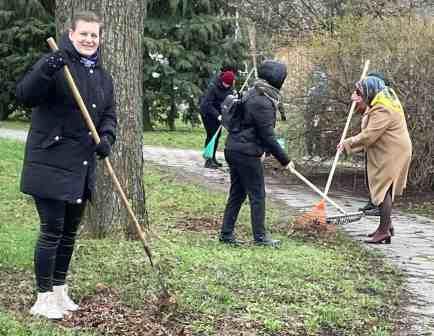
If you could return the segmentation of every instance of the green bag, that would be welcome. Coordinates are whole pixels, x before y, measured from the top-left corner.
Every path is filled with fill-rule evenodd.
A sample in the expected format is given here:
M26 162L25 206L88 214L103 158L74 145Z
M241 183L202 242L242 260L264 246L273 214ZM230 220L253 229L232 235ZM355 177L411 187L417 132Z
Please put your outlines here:
M214 150L217 137L222 128L222 126L220 126L209 142L208 144L203 150L202 154L203 158L207 160L213 158Z

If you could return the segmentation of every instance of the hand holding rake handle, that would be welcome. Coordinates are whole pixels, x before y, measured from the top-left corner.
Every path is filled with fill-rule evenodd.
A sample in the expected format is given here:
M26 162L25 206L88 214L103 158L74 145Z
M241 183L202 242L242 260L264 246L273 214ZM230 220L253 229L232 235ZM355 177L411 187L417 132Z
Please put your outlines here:
M290 166L289 168L290 172L297 176L300 179L313 190L321 196L327 201L330 203L343 214L347 214L346 211L332 200L324 193L320 190L294 168L295 167Z
M325 189L324 190L324 194L327 195L329 190L337 163L341 152L340 150L337 150L336 153L332 167L329 174ZM341 144L345 139L354 110L355 110L356 102L353 101L350 108L350 112L349 112L343 132L340 141ZM368 59L365 63L363 71L361 76L360 79L361 80L365 78L369 67L370 62Z
M144 232L141 228L139 223L120 184L118 179L114 172L114 171L108 157L104 158L104 163L121 198L122 202L123 202L132 221L134 222L136 230L143 245L152 267L154 267L151 251L146 241ZM91 131L93 139L97 145L100 143L100 138L84 102L75 83L71 73L67 65L64 65L64 73L68 84L76 101L79 106L82 115L85 120L87 126ZM52 51L57 51L58 47L54 39L50 37L47 41Z

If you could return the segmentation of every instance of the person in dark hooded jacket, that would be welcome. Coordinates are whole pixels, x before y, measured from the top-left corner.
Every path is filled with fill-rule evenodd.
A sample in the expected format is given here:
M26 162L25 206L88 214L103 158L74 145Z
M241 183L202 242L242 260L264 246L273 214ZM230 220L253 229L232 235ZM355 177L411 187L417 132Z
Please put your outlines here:
M218 130L221 123L221 105L227 96L233 93L233 87L235 79L235 73L229 70L223 72L216 78L215 83L209 86L207 92L201 100L200 107L201 116L206 132L205 148L206 147ZM221 131L220 131L217 136L215 143L213 157L205 161L205 168L210 168L214 169L222 166L222 164L217 161L215 156L217 149Z
M281 101L280 90L287 75L286 66L280 62L270 60L262 62L258 69L258 79L242 98L243 115L241 119L241 126L237 132L229 132L226 142L225 151L225 158L229 165L231 182L228 200L226 206L219 240L224 243L235 244L240 243L234 236L235 223L241 207L247 196L249 197L252 227L254 242L259 245L275 246L279 244L279 240L274 240L266 233L265 224L265 193L264 174L262 160L264 153L270 153L287 169L294 166L277 140L274 130L279 103Z
M95 183L96 156L103 158L108 156L115 141L117 120L115 110L112 78L102 67L99 51L99 44L101 21L98 16L91 12L77 12L72 20L70 30L61 37L58 51L43 56L17 84L16 93L17 99L25 105L33 108L30 128L26 144L21 181L21 192L33 196L40 219L40 231L35 250L35 271L38 296L36 302L30 310L31 314L59 320L68 311L78 310L77 306L68 295L65 280L73 251L76 234L86 203L90 199ZM99 145L95 144L65 79L62 67L68 65L101 139Z

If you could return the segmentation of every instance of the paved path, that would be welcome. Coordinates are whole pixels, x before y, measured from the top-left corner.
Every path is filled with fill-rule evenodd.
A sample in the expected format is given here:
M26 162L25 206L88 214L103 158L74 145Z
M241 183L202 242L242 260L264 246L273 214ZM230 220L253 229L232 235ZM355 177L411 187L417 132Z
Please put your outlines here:
M395 335L410 336L434 335L434 221L420 216L400 213L395 211L392 218L395 228L396 234L391 245L370 245L365 247L380 250L388 260L404 272L407 278L406 290L409 294L410 300L404 307L404 319L402 323L402 331L398 331ZM227 169L217 170L204 169L200 152L191 150L164 149L166 148L144 146L144 160L175 169L180 173L203 178L209 183L221 188L228 185L229 180ZM285 202L292 210L296 209L300 210L309 209L318 202L319 198L303 185L282 185L271 178L267 178L267 194L274 199ZM360 221L348 224L342 228L354 239L361 241L366 238L365 234L376 228L378 221L378 217L365 217ZM366 200L337 193L329 193L336 202L355 212ZM22 131L8 130L0 128L0 137L24 140L27 135ZM220 160L224 161L220 154ZM329 211L332 206L328 206Z

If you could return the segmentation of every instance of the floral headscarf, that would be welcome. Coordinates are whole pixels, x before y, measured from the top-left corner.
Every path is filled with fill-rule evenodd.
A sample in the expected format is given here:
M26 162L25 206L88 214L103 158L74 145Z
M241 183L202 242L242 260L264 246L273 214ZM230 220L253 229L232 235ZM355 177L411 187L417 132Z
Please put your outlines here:
M364 101L367 105L371 105L372 100L373 100L378 93L382 91L386 88L385 82L381 79L375 76L369 76L364 79L356 83L356 89L358 90Z
M372 75L356 83L356 88L359 92L366 104L370 106L381 105L391 110L399 113L404 114L403 108L395 92L392 88L388 87L382 79Z

